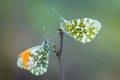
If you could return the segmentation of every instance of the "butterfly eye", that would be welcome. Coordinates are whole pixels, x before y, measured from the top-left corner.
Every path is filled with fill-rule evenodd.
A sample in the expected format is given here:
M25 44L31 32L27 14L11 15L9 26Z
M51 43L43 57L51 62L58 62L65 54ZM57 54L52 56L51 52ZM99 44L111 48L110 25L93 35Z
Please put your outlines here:
M46 44L48 44L48 41L46 40L43 42Z

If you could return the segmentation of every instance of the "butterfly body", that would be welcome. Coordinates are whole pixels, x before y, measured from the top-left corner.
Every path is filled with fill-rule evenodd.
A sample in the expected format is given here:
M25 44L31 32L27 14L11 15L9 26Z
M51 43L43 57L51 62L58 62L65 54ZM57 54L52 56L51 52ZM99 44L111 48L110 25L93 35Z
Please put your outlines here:
M48 40L44 40L46 41L43 41L42 45L39 45L28 49L22 52L18 55L17 63L18 67L28 70L33 74L36 75L41 75L47 71L49 59L50 49L51 51L50 46Z

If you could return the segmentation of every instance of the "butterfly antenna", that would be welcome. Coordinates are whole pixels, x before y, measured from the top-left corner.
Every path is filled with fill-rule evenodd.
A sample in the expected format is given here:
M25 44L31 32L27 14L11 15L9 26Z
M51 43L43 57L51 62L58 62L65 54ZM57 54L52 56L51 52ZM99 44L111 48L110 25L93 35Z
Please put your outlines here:
M43 40L45 37L45 27L43 25Z
M48 33L50 28L50 26L47 27L43 26L43 39L46 39L48 37Z
M47 39L49 30L50 28L50 26L46 27L43 26L43 39Z
M49 33L50 26L48 26L46 32L46 36L48 36L48 31Z
M62 18L62 16L58 11L53 8L52 9L56 14Z

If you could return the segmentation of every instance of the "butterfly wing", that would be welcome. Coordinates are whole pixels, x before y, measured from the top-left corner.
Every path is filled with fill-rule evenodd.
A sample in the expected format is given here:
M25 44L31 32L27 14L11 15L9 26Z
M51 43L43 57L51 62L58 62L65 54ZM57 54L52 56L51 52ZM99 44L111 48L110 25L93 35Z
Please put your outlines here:
M24 51L18 55L17 63L18 67L28 70L33 74L36 75L41 75L45 73L47 71L49 59L49 53L50 53L49 49L50 51L49 47L50 48L47 44L48 47L47 48L45 44L41 44L43 45L36 46L31 48Z
M99 21L93 19L87 18L80 19L70 20L68 21L62 18L61 21L60 25L63 31L69 35L76 40L82 42L83 43L90 42L95 36L101 28L101 25Z

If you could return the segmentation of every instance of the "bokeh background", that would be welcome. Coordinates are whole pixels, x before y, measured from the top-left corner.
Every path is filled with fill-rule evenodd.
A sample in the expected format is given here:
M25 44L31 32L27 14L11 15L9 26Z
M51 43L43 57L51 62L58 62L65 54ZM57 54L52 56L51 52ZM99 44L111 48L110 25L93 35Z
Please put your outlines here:
M94 40L93 39L90 43L84 44L80 43L76 41L67 35L65 34L64 36L63 55L62 57L65 75L65 79L68 80L120 80L120 0L0 0L0 80L59 80L59 74L58 63L57 59L55 55L51 53L50 57L49 66L47 73L41 76L37 76L37 77L31 74L27 71L21 69L16 66L16 59L18 54L25 49L41 44L44 38L43 35L43 26L45 26L45 31L49 30L48 31L47 36L51 42L55 43L59 48L59 36L57 32L57 28L59 25L59 16L52 11L51 8L54 8L62 14L62 16L68 20L73 19L83 18L86 17L95 19L99 20L102 24L102 28L101 30ZM47 27L50 26L50 28Z

